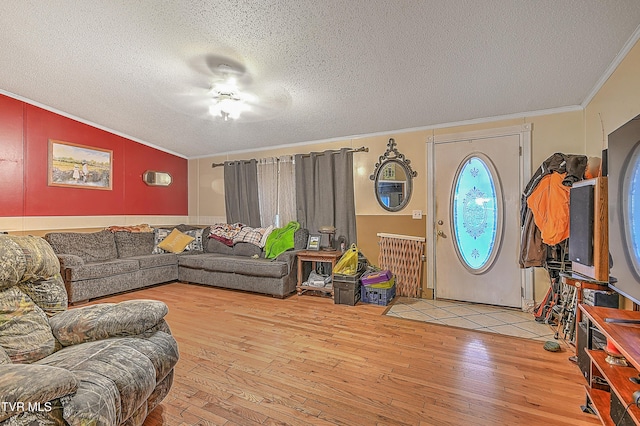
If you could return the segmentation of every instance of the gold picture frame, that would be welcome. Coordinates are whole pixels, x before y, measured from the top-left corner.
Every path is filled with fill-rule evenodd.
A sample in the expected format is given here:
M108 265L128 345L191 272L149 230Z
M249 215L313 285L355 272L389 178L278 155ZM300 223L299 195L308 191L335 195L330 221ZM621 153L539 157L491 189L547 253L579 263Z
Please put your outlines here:
M73 143L50 139L48 153L48 186L54 186L89 189L112 190L113 162L113 150L91 147Z

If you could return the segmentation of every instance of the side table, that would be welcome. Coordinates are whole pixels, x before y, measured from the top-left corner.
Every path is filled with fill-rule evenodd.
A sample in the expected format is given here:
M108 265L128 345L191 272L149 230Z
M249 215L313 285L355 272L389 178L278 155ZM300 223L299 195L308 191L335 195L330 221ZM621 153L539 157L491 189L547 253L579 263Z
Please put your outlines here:
M317 251L305 250L297 253L297 265L298 269L297 274L297 294L299 295L308 290L320 291L325 293L329 293L333 297L334 293L333 286L333 270L338 260L343 255L339 250L328 251ZM307 286L303 285L303 262L312 262L312 269L315 270L317 262L331 263L331 287L321 287Z

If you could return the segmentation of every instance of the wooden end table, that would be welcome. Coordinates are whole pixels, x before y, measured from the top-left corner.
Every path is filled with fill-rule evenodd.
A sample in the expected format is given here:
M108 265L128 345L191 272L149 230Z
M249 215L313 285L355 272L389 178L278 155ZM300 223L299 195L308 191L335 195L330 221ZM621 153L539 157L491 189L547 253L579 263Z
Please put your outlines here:
M335 250L330 251L324 250L315 251L305 250L297 253L297 265L298 269L297 274L297 294L300 295L309 290L318 291L328 293L333 297L334 293L333 286L333 270L338 260L342 255L341 251ZM321 287L307 286L303 285L303 262L312 262L312 269L315 270L317 262L326 263L331 263L331 287Z

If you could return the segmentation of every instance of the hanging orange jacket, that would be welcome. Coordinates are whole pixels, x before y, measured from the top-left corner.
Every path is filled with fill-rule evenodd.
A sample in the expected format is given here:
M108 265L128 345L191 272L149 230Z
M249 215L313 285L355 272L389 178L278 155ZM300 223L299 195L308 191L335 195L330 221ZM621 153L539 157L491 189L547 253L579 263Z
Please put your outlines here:
M543 177L527 199L527 204L533 213L535 225L540 229L542 240L544 243L551 246L559 243L569 237L569 195L570 187L562 184L564 178L566 174L552 173Z

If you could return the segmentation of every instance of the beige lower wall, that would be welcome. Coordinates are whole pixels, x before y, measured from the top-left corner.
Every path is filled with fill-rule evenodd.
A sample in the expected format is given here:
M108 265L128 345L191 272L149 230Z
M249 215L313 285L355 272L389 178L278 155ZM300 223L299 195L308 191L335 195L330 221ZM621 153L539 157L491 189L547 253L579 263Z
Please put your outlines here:
M372 264L378 265L379 248L377 233L387 233L420 237L425 237L426 229L426 218L414 219L410 216L404 215L395 215L391 217L386 215L357 215L356 219L358 247ZM422 277L422 281L423 297L431 295L431 290L427 289L426 276L425 271L426 261L423 266Z

